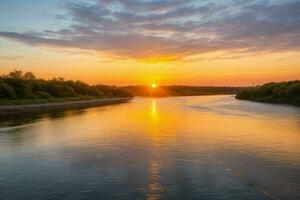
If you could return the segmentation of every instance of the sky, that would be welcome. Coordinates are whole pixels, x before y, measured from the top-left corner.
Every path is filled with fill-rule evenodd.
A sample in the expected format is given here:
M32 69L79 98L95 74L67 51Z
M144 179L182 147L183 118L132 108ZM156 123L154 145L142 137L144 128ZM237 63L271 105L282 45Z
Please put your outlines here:
M300 79L300 0L179 0L38 0L1 0L0 13L0 73L3 74L15 69L34 72L37 76L45 78L60 77L85 81L91 84L135 85L156 83L160 85L178 84L183 85L229 85L236 86L255 85L273 81L280 81Z

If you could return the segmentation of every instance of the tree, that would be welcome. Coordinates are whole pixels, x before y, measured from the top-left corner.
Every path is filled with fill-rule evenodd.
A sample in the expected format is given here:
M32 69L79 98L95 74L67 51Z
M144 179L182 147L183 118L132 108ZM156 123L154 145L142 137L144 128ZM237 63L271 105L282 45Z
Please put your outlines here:
M55 78L51 80L37 79L32 72L27 72L23 74L23 72L19 70L15 70L6 75L0 76L0 99L11 98L43 98L45 99L53 97L61 98L68 97L73 97L88 96L96 98L104 98L109 94L113 97L124 96L128 96L128 94L121 89L117 87L113 86L105 86L101 87L91 86L85 83L80 81L64 80L64 78Z
M72 97L76 96L76 93L73 88L68 86L55 84L51 84L49 90L49 92L52 96L57 97Z
M15 99L17 97L13 87L12 87L9 85L5 83L0 83L0 98L1 98Z
M15 70L9 73L9 77L15 79L22 79L23 78L23 74L21 70Z
M31 81L36 79L35 75L31 72L26 72L23 77L26 81L27 80Z
M300 94L300 83L295 84L291 85L287 88L287 95L290 97L294 97L298 96L299 98Z

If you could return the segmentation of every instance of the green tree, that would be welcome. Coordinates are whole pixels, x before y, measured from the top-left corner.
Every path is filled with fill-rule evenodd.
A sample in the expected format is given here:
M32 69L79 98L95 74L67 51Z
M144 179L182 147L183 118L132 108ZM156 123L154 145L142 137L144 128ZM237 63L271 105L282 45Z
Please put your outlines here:
M26 72L23 77L23 79L30 81L32 81L36 79L35 75L31 72Z
M300 83L298 83L290 85L287 89L287 96L292 97L300 96Z
M21 70L15 70L11 72L10 72L8 76L11 78L16 79L22 79L23 78L23 74Z
M17 97L13 87L12 87L9 85L5 83L0 83L0 98L1 98L15 99Z

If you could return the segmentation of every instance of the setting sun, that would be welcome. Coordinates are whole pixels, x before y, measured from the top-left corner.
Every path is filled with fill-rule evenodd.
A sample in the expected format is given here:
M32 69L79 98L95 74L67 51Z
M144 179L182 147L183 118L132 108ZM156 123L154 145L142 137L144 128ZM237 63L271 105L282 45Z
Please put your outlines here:
M157 86L157 84L156 83L152 83L151 86L154 90Z

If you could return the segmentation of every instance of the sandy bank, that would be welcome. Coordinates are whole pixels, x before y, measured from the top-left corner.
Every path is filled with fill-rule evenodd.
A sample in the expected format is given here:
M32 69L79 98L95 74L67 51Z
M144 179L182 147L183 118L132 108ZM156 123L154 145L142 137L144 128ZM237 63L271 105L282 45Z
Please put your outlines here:
M19 113L32 112L38 112L52 110L60 110L67 109L80 108L96 106L107 105L112 104L123 103L131 100L133 98L109 98L105 99L86 100L80 101L74 101L59 103L36 104L26 105L18 105L0 106L0 115L15 114Z

